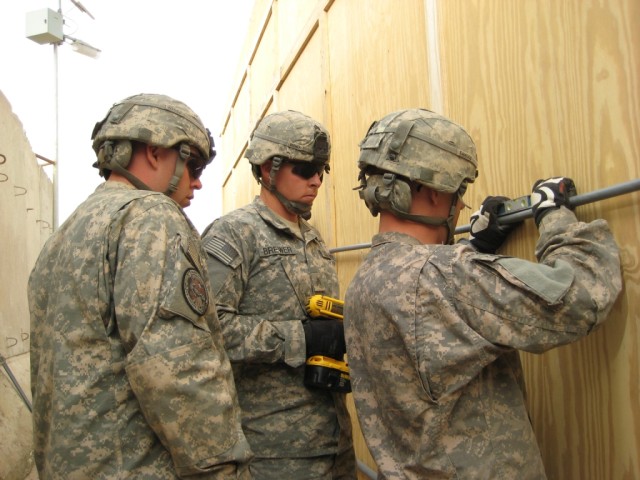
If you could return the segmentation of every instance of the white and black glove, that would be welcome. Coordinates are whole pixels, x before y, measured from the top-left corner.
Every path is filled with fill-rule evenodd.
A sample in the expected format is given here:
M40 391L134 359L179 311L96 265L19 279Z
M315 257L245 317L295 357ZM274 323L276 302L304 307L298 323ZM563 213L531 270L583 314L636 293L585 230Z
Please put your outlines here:
M575 185L572 179L565 177L555 177L544 180L539 180L534 183L532 190L531 203L533 216L538 227L543 217L548 213L563 206L570 208L569 199L576 194L576 190Z
M498 210L501 205L510 199L508 197L498 196L488 196L482 203L480 209L471 215L470 234L469 242L479 251L485 253L495 253L504 242L507 237L520 222L505 224L498 223Z

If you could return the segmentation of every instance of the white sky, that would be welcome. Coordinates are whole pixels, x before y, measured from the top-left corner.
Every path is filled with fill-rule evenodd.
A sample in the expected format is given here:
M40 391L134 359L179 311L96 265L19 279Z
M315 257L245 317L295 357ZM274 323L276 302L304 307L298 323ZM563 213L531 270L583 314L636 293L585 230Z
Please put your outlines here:
M82 12L69 0L62 0L62 10L65 21L64 34L81 40L101 50L100 57L94 59L78 54L67 43L58 47L59 161L59 222L63 222L73 211L103 180L92 166L95 159L90 138L95 123L101 120L114 102L137 93L159 93L168 95L184 102L196 111L215 136L219 134L235 80L242 48L254 0L79 0L95 19ZM57 12L59 0L0 0L0 87L22 124L34 152L51 159L55 157L55 77L54 46L40 44L26 38L26 12L49 8ZM220 212L221 175L215 160L202 176L203 186L186 212L201 232ZM53 167L43 167L50 175Z

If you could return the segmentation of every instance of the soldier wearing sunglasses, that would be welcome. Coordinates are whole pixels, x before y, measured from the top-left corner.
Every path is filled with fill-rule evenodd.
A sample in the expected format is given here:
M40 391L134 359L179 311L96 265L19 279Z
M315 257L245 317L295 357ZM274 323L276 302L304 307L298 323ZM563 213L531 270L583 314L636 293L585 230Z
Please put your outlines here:
M241 429L239 407L230 363L226 354L210 288L200 236L184 212L200 185L199 176L215 155L213 140L199 117L188 105L165 95L138 94L115 103L91 134L98 172L106 179L47 240L30 275L28 292L31 321L31 380L33 404L34 458L40 479L105 479L250 478L246 463L252 453Z
M335 359L345 354L343 326L338 320L314 320L307 318L305 308L307 299L316 293L340 298L334 258L328 251L317 230L307 222L324 175L329 172L330 140L327 130L312 118L293 110L270 114L258 122L245 155L260 186L260 193L253 202L218 219L204 231L203 240L208 257L207 262L227 351L232 363L242 414L242 426L255 456L249 467L254 479L356 479L356 471L349 416L345 404L345 394L304 387L305 362L309 351L331 344L332 351L325 354Z

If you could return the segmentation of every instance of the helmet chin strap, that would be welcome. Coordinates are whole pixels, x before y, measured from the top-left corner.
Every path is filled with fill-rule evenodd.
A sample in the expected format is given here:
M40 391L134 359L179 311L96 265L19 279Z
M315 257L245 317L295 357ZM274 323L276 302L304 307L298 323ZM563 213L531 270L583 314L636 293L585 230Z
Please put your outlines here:
M447 230L447 240L446 244L453 244L455 229L454 223L457 204L460 192L456 192L452 197L451 203L449 209L448 217L437 217L411 214L405 211L399 209L395 202L388 202L387 209L399 218L430 226L445 226ZM391 179L391 183L396 181L395 175Z
M140 190L147 190L149 191L154 190L124 167L129 164L132 153L130 141L124 141L114 142L109 140L104 142L99 151L98 156L98 161L96 164L99 168L108 169L121 175L125 178L135 187ZM176 191L179 182L183 174L187 161L191 154L190 146L184 142L180 144L179 155L174 172L167 189L163 194L169 196Z
M163 192L166 196L171 196L177 189L178 184L183 175L187 160L188 160L191 154L191 149L188 144L184 142L180 144L179 153L179 159L177 160L175 169L172 177L169 183L167 190Z
M360 197L365 200L366 205L375 217L380 210L389 211L399 218L429 226L445 226L447 230L447 244L453 244L455 229L454 223L458 200L463 192L462 187L452 197L447 218L410 214L411 198L403 195L409 195L409 183L405 180L397 178L396 174L386 173L382 176L382 185L377 182L368 183L378 175L367 178L363 170L359 174L360 186ZM395 189L404 185L404 188Z
M152 190L151 188L125 168L129 163L132 153L131 143L126 140L116 141L106 140L100 147L96 164L93 164L100 169L100 174L108 178L104 171L113 171L127 179L133 186L140 190Z
M427 217L420 215L415 215L407 214L407 220L410 220L427 225L444 226L447 228L447 240L446 245L453 245L453 237L455 234L455 225L453 224L456 214L456 208L458 201L458 194L451 196L451 204L449 207L449 214L447 218L441 217Z
M147 185L127 170L118 165L114 165L111 169L112 170L126 178L132 185L136 187L136 189L143 190L147 190L151 191L152 189Z
M306 220L310 219L312 206L301 202L297 202L286 199L281 193L274 189L272 191L276 197L283 205L288 211L295 214L300 216Z
M272 160L272 164L269 175L270 184L268 185L259 177L259 183L273 193L285 208L286 210L307 220L311 217L311 212L312 206L304 203L290 200L285 197L275 188L275 178L282 165L282 158L274 157Z
M456 196L454 198L447 218L441 217L434 217L410 214L397 209L393 206L389 206L389 210L396 216L403 219L430 226L445 226L447 229L447 244L453 244L454 234L455 232L453 222L454 222L456 206Z

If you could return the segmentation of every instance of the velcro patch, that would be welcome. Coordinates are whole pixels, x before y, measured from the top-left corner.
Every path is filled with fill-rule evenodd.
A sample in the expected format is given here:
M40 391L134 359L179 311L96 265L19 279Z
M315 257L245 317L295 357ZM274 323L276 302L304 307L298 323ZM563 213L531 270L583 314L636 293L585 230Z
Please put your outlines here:
M224 240L217 237L210 237L204 245L205 250L210 254L229 267L239 255L235 248Z
M209 301L208 293L204 282L201 276L196 269L190 268L185 271L182 284L184 297L192 310L199 315L204 315L208 309Z
M508 257L506 258L501 258L496 262L508 271L526 285L549 304L553 305L559 302L564 296L571 286L575 277L575 273L570 264L563 260L558 259L553 266L541 264L532 264L521 259Z

